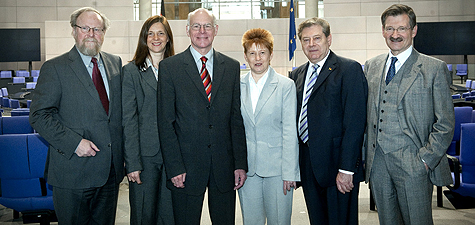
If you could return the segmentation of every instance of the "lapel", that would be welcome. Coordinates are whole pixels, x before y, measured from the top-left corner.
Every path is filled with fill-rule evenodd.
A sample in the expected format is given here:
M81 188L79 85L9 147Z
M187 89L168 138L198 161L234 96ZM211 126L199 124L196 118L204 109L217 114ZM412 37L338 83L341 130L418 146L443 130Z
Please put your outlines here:
M338 64L337 63L337 58L335 54L330 50L330 53L319 74L316 82L312 90L312 92L309 100L310 102L310 99L314 98L315 94L314 94L318 89L325 81L330 75L334 71L336 70Z
M422 64L417 62L417 61L419 57L419 54L414 48L410 56L401 68L396 75L397 77L398 75L402 76L402 79L399 88L398 98L397 100L398 104L401 102L406 93L412 85L416 79L420 71Z
M213 76L212 80L211 97L211 103L213 102L221 84L225 73L225 68L224 63L225 63L224 59L220 53L213 49L214 58L213 65ZM203 89L203 93L205 93L204 88ZM207 98L206 93L205 96Z
M199 74L199 72L193 57L190 50L191 46L189 46L187 50L183 53L183 59L182 64L184 65L184 69L192 82L194 85L198 90L202 96L204 98L208 101L206 93L204 89L204 86ZM215 86L212 86L212 90L213 88Z
M99 95L96 89L91 77L88 72L84 64L82 59L77 50L75 46L73 46L69 53L69 59L71 60L70 67L73 72L77 77L83 85L88 93L90 94L92 98L101 108L103 107L99 97ZM103 59L104 64L106 60ZM106 68L108 67L105 64Z
M380 94L382 88L379 86L382 85L382 80L384 80L385 76L384 77L385 66L387 59L390 55L388 53L384 59L385 60L375 60L374 64L372 71L368 71L367 73L372 75L368 81L369 84L372 84L372 89L373 89L372 93L376 93L374 95L373 107L377 109L379 104L380 98Z
M300 113L301 106L303 97L303 94L306 76L307 69L309 66L309 62L308 62L304 65L303 65L297 69L299 71L295 71L299 74L296 74L296 81L295 79L297 95L298 113Z
M145 70L140 70L140 72L139 72L141 77L144 82L142 82L148 85L156 91L157 91L157 81L155 77L155 75L152 69L152 68L149 67Z
M249 87L250 89L249 77L251 76L251 72L248 72L246 75L241 78L241 91L242 105L243 111L251 121L253 125L255 125L254 112L253 114L250 92Z
M257 118L264 105L265 105L277 87L278 81L276 77L275 72L272 67L269 67L269 71L267 80L265 84L264 85L258 100L254 114L254 117Z

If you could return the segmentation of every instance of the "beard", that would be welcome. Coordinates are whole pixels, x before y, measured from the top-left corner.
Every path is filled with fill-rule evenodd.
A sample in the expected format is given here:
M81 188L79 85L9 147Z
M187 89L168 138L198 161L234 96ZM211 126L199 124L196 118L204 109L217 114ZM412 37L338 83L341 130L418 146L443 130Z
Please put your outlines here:
M101 49L101 45L96 39L92 38L85 38L87 39L82 39L84 40L80 43L77 43L77 46L80 52L85 55L88 56L93 56L97 55L100 51ZM92 46L86 46L86 42L91 42L89 41L93 41L94 45Z

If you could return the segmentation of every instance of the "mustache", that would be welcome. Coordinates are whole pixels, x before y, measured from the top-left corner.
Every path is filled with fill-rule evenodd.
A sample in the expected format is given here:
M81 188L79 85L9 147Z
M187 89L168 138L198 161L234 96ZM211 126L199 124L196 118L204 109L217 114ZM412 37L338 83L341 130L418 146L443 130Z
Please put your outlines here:
M400 37L396 38L390 37L390 41L395 42L401 42L404 40Z
M83 38L83 43L91 41L95 43L96 44L98 44L98 41L94 38L85 38L84 40Z

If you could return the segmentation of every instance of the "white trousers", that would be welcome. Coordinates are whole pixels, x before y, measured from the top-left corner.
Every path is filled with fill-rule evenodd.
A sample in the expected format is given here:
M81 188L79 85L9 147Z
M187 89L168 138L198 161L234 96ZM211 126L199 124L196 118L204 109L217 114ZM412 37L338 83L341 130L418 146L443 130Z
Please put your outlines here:
M290 225L291 223L293 192L293 188L284 195L283 190L283 181L281 176L265 177L261 177L257 175L252 176L248 176L243 187L238 190L242 214L243 222L244 225L264 225L267 218L267 225Z

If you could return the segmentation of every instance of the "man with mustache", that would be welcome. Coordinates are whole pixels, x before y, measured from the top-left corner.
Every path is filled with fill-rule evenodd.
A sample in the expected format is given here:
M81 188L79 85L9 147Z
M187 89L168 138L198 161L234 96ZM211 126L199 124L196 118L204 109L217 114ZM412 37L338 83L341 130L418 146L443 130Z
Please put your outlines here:
M45 62L41 68L40 75L33 97L30 112L30 122L32 126L50 144L45 171L45 178L49 184L53 186L53 201L59 224L114 224L117 204L119 185L124 176L124 166L122 142L121 85L121 69L122 63L120 57L100 51L105 33L109 26L109 20L100 12L92 8L86 7L77 10L71 14L72 35L75 40L75 46L68 52Z
M377 206L380 224L395 224L428 225L433 224L431 202L434 185L440 186L452 183L448 162L445 153L453 137L454 125L454 116L452 100L449 88L452 79L445 62L417 52L412 46L413 40L417 33L416 15L410 6L399 4L395 4L386 9L381 16L382 28L382 33L391 52L374 57L367 61L364 68L368 83L369 91L367 111L366 182L370 182L370 186Z

